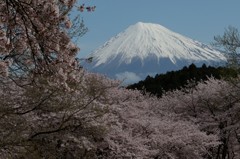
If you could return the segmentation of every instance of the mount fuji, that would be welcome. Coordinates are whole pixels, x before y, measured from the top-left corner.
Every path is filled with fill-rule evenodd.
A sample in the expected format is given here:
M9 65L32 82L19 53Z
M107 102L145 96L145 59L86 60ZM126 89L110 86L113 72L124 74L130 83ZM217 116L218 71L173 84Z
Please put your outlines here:
M112 78L116 78L124 81L125 84L133 83L143 79L148 75L153 75L161 73L166 73L167 71L178 70L193 63L198 66L202 65L204 63L208 65L218 65L224 63L226 60L225 56L220 52L207 45L194 40L174 32L158 24L157 24L139 22L130 26L125 30L114 37L113 37L102 46L93 52L88 57L93 57L93 61L89 64L82 64L85 68L91 71L104 74Z

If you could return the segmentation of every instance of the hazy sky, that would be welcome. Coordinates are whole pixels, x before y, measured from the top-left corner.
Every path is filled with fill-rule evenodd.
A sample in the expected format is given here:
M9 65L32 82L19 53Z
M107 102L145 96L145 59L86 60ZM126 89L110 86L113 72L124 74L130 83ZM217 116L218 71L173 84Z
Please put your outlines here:
M80 39L79 46L81 50L79 56L82 58L103 44L112 37L124 30L130 25L132 25L140 21L143 22L157 23L175 32L207 44L213 41L213 37L216 35L222 35L225 29L230 25L240 29L240 0L82 0L79 2L85 3L85 5L96 5L97 7L95 12L91 13L81 13L86 25L89 29L89 32Z

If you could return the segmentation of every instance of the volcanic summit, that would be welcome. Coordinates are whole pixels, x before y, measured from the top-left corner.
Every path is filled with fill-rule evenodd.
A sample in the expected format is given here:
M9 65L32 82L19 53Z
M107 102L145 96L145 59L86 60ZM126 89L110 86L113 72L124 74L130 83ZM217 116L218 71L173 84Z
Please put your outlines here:
M112 78L124 79L126 83L132 83L144 79L148 75L153 75L168 72L166 71L178 70L193 63L198 66L204 63L208 65L218 65L226 61L225 56L220 52L207 45L174 32L158 24L139 22L128 27L127 29L113 37L103 45L89 55L94 60L91 64L86 66L87 69L94 72L102 73Z

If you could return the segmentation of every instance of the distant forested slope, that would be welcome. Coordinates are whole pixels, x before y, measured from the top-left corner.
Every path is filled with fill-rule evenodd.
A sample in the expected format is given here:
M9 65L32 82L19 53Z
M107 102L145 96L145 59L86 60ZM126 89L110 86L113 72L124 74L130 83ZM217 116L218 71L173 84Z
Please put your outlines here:
M128 86L127 88L130 89L134 89L143 90L143 92L148 92L151 94L156 95L160 98L162 94L167 91L178 89L185 87L189 82L190 81L192 81L196 83L207 80L209 77L213 77L217 79L226 78L237 77L237 71L230 68L222 67L217 67L207 66L203 63L202 67L197 67L193 64L192 64L187 67L183 67L181 70L168 72L165 74L158 74L154 77L147 76L145 80L139 82Z

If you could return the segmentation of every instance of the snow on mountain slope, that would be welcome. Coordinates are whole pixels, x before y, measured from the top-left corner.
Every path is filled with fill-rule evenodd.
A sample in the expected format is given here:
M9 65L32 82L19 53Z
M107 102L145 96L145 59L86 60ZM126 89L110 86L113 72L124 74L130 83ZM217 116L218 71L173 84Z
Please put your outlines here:
M148 74L161 73L168 71L180 69L184 66L193 63L200 64L204 63L209 64L215 63L214 64L220 63L227 60L219 51L215 50L209 46L181 35L170 30L158 24L146 23L139 22L134 25L132 25L122 32L108 41L106 43L88 56L93 57L93 62L89 68L93 71L103 73L112 77L116 76L115 77L124 72L131 73L131 72L138 76L142 79Z

